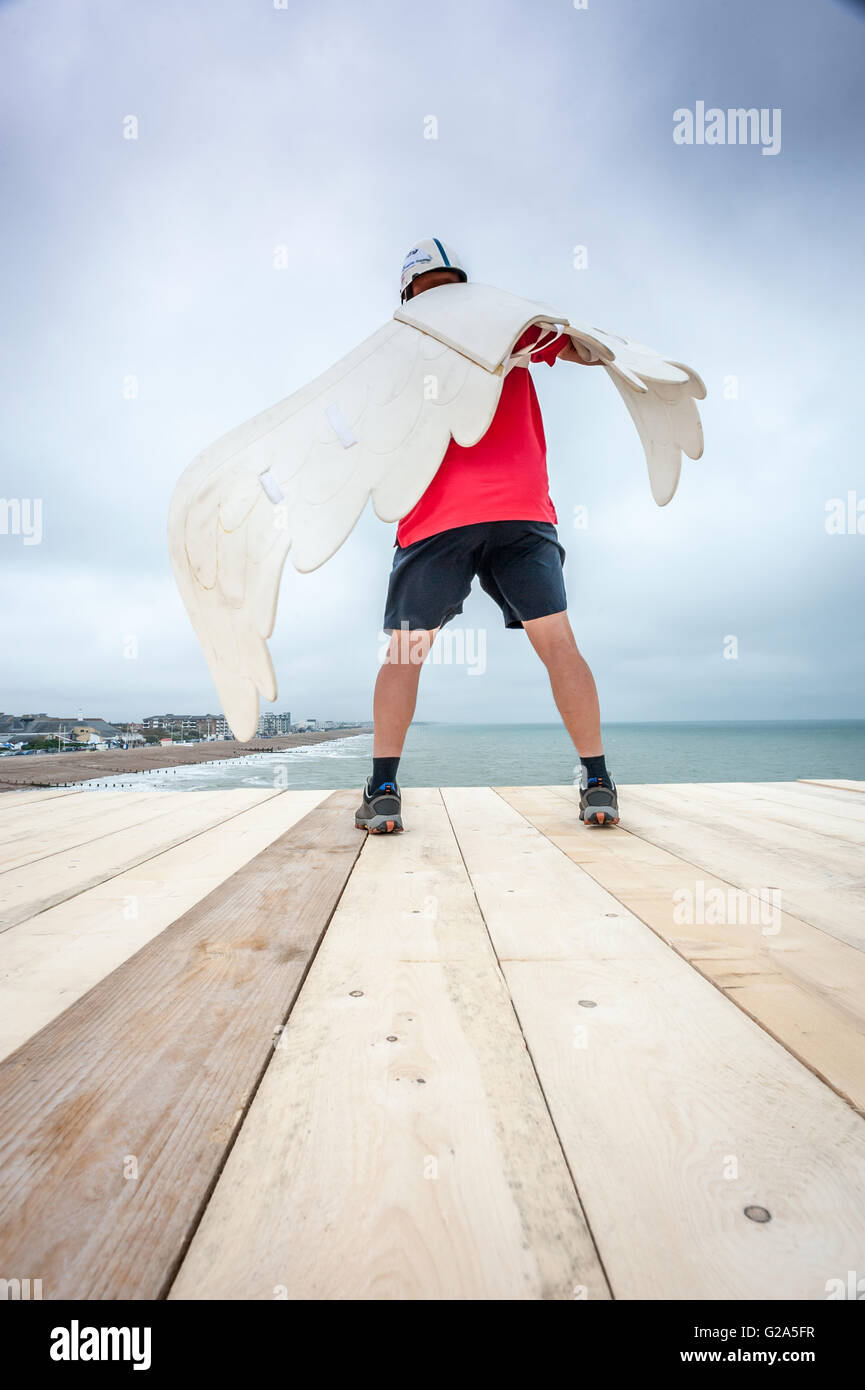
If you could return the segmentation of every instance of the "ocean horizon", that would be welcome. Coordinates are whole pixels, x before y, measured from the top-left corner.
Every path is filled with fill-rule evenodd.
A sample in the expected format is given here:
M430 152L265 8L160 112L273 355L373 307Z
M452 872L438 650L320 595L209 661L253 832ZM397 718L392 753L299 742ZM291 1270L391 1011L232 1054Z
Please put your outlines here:
M603 726L607 764L617 783L793 781L799 778L865 779L865 720L678 721L611 722ZM400 786L536 785L573 783L578 758L561 724L453 724L425 721L411 725L399 770ZM253 786L322 789L360 786L371 766L372 733L363 733L325 743L255 754L246 758L121 775L81 784L83 788L102 786L192 790Z

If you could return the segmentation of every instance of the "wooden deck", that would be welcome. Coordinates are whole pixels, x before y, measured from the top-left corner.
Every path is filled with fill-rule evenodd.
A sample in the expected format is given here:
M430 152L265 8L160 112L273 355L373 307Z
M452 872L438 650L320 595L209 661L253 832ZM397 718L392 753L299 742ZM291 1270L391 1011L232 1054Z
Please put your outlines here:
M45 1299L826 1299L827 1281L865 1273L865 782L623 787L624 828L589 832L578 821L573 787L423 789L405 792L406 834L366 839L352 827L357 792L243 790L184 793L42 790L6 793L0 807L0 1278L41 1279Z

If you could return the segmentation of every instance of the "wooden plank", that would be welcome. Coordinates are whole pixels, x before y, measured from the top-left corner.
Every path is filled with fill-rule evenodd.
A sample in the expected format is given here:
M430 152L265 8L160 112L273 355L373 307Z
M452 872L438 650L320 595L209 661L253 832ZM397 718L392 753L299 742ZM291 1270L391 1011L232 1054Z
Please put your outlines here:
M362 843L351 816L356 794L336 793L0 1064L0 1268L39 1270L45 1298L157 1298L164 1290L272 1051L274 1032L284 1021Z
M412 790L409 834L368 840L169 1296L182 1299L271 1299L280 1288L289 1299L573 1299L581 1288L592 1298L606 1298L608 1289L438 792Z
M29 918L138 864L279 793L276 789L239 788L204 792L178 792L159 801L163 812L145 825L127 828L0 875L0 931Z
M747 891L779 889L784 909L859 950L865 948L865 917L862 893L862 847L814 829L801 829L750 809L746 799L734 805L702 794L702 788L686 789L678 785L630 787L621 797L622 827ZM564 787L555 789L571 801L579 799L575 788Z
M827 1279L857 1266L865 1240L865 1124L853 1110L492 791L457 787L443 795L614 1295L621 1298L825 1299ZM537 896L515 911L528 864ZM769 1221L750 1220L745 1209L766 1208Z
M328 792L296 790L270 797L169 850L0 934L0 1059L9 1054L235 872L322 801Z
M759 899L641 838L620 829L615 834L587 832L577 820L573 808L546 789L518 787L498 789L503 798L596 881L849 1102L865 1114L865 954Z
M18 803L19 809L17 814L6 818L2 827L4 842L18 831L19 826L36 827L49 816L60 825L64 818L90 814L114 801L134 797L138 800L153 793L145 786L136 788L130 792L118 788L104 789L89 789L79 786L74 788L36 788L30 793L15 791L2 794L2 806Z
M628 790L638 794L680 794L684 802L701 801L706 808L717 807L719 811L745 817L759 825L767 823L802 829L829 843L849 838L856 845L862 844L865 825L865 801L854 792L790 783L755 784L745 783L718 784L663 784L634 787Z
M792 783L771 783L671 784L620 785L620 799L626 808L634 798L661 796L674 799L681 806L696 804L706 814L712 811L731 816L740 824L746 823L758 832L776 833L775 827L786 827L805 832L808 837L818 837L821 847L831 853L836 846L841 853L847 852L842 840L859 847L865 844L865 801L854 793ZM579 799L574 786L566 784L555 789L570 799Z
M14 825L0 824L0 875L14 869L78 847L123 829L134 827L164 816L171 803L165 800L170 793L99 792L82 794L74 799L34 806L15 819Z
M783 822L791 808L810 813L810 819L804 823L810 827L828 831L830 826L832 831L842 837L850 832L859 843L859 832L865 825L865 801L859 793L845 788L831 788L798 782L755 784L760 808L769 808L774 818ZM730 791L747 796L750 784L734 784L712 785L712 792L728 796ZM797 816L791 823L800 824L802 820Z
M853 793L789 783L756 784L740 783L725 783L687 788L689 797L702 798L705 807L712 806L741 820L743 804L749 817L763 823L768 822L804 831L810 836L817 835L830 846L839 841L847 841L860 847L865 846L865 800Z
M865 782L846 779L797 779L801 782L812 785L822 786L834 789L846 790L860 793L865 792Z
M33 800L29 800L29 794L16 791L3 794L0 804L5 807L9 801L19 804L16 814L1 819L0 830L3 845L21 838L22 830L37 830L49 821L58 827L66 823L74 824L78 820L103 814L108 806L133 798L136 804L150 794L146 791L125 792L116 789L84 791L81 787L74 789L34 789Z
M0 796L0 812L16 810L36 802L52 800L81 794L81 789L73 787L65 788L57 788L39 787L26 790L17 789L5 791Z

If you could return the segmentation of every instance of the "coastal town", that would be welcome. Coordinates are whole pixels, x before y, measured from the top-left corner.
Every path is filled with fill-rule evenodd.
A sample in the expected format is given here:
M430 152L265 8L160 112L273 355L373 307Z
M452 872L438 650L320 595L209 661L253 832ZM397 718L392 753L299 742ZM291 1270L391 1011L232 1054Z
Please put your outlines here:
M46 713L13 715L0 712L0 757L79 750L100 750L143 748L150 745L196 744L202 742L233 741L235 737L222 714L184 715L170 713L148 716L139 722L109 721L80 712L74 716L50 716ZM320 720L313 717L293 721L290 712L261 714L255 738L268 740L287 735L358 728L359 721Z
M60 717L44 714L0 715L0 793L26 788L98 784L99 779L120 777L195 764L227 762L261 753L272 753L370 732L371 724L361 721L321 720L314 718L292 721L290 713L262 715L255 738L246 742L237 741L222 715L152 715L138 722L111 721L89 716Z

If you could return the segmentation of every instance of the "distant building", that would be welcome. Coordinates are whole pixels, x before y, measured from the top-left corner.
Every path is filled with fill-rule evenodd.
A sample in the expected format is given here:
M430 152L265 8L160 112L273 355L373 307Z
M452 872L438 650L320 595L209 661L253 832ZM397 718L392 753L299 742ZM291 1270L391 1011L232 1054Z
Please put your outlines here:
M290 712L278 714L268 712L260 715L257 728L257 735L263 737L272 737L290 732L291 720Z
M224 716L212 714L194 715L182 715L171 713L166 714L149 716L142 721L141 728L153 731L163 731L167 734L186 737L190 734L203 739L215 736L222 738L233 737Z
M42 715L0 716L0 742L27 742L37 739L57 740L58 746L70 744L98 743L105 744L116 741L121 737L119 729L101 718L79 716L53 717Z
M84 724L77 724L72 727L68 739L75 745L87 745L91 747L106 747L108 741L99 731L90 725Z
M146 740L142 734L134 730L122 730L120 734L120 739L122 747L135 747L145 744Z

